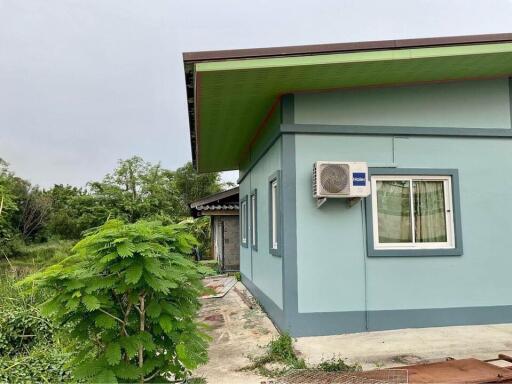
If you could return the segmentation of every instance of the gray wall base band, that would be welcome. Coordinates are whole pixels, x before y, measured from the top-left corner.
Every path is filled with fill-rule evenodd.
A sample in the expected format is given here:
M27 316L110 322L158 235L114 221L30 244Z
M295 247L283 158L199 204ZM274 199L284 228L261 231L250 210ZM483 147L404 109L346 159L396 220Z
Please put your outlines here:
M512 306L485 306L483 307L441 308L423 309L370 311L334 312L312 313L299 313L293 319L289 319L291 326L289 333L294 337L332 335L336 334L411 328L419 328L464 325L474 325L512 323ZM369 323L366 329L366 318Z
M410 328L438 327L445 326L512 323L512 306L495 306L421 309L367 311L333 312L310 313L299 313L286 320L284 313L277 305L254 285L246 276L242 274L242 282L258 301L280 331L289 332L293 337L334 335L338 334ZM368 320L368 327L365 326Z

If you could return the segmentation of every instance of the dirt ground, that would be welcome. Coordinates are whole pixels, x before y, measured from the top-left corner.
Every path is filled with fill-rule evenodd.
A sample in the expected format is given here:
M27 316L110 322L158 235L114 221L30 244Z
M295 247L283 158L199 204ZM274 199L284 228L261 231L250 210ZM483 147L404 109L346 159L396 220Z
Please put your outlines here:
M252 362L247 356L257 356L263 353L264 347L269 341L278 336L278 332L266 315L254 301L251 295L239 281L223 298L202 299L203 305L200 315L201 320L211 327L209 332L213 339L209 348L209 362L194 372L194 377L201 377L206 379L208 384L259 384L266 381L266 379L251 372L238 371Z

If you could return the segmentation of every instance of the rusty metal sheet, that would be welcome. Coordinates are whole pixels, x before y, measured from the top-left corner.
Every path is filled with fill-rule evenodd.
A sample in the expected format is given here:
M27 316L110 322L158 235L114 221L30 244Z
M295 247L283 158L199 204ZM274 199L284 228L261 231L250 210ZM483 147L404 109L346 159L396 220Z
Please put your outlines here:
M468 358L470 359L451 360L437 363L423 364L401 367L403 369L407 369L409 383L448 383L452 384L459 383L489 383L512 382L512 370L490 364L474 358Z

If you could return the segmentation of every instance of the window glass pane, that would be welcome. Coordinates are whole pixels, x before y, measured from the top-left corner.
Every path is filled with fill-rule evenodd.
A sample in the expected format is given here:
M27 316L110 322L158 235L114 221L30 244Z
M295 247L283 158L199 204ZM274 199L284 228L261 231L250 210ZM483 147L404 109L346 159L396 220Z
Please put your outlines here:
M276 207L277 200L277 183L278 182L274 181L271 186L271 190L272 210L272 248L277 249L277 205Z
M415 236L416 242L447 242L446 217L444 187L444 181L423 181L415 180L413 184L414 210L415 222Z
M246 221L247 220L246 215L246 201L242 202L241 211L242 218L241 222L242 228L241 227L242 237L242 242L245 243L247 238L246 232L247 228Z
M378 231L379 243L403 243L412 242L411 212L410 207L410 182L406 180L388 181L380 180L376 182L377 192Z
M251 199L251 211L252 217L251 215L252 241L252 245L256 245L256 196L252 194Z

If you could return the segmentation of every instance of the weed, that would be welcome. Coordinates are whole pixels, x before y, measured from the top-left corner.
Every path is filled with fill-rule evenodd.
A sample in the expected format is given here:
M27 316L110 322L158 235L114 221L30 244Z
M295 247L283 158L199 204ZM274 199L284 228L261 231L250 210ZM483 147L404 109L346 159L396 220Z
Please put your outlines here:
M357 372L362 370L361 365L357 363L352 365L347 364L343 358L334 356L331 359L323 360L318 364L317 369L328 372Z
M239 272L235 272L234 277L235 275L235 279L238 281L241 281L241 273Z
M305 369L306 365L305 361L297 356L293 347L293 339L287 334L282 334L276 339L274 339L267 344L265 354L259 357L252 359L252 364L242 369L245 370L257 370L262 375L268 377L274 377L282 375L291 369ZM269 367L267 366L278 363L279 367Z

